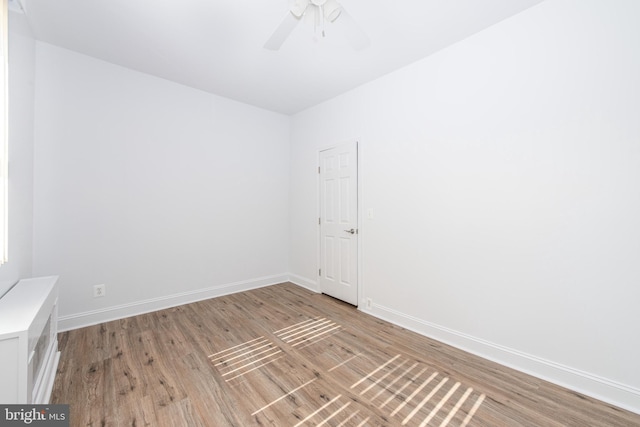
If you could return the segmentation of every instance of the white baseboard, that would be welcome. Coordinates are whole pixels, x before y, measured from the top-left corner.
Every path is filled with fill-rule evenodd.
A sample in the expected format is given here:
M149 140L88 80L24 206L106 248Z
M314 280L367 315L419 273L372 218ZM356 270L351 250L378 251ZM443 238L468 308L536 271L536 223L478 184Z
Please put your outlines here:
M373 304L370 310L362 308L362 311L412 331L500 364L528 374L627 410L640 414L640 389L623 384L531 355L464 334L405 314L378 304Z
M287 274L282 274L227 284L171 295L95 310L68 315L59 317L58 328L60 332L71 330L146 313L221 296L286 282L290 279Z
M307 289L311 291L316 293L320 293L317 281L312 280L295 274L288 273L289 281L299 286Z

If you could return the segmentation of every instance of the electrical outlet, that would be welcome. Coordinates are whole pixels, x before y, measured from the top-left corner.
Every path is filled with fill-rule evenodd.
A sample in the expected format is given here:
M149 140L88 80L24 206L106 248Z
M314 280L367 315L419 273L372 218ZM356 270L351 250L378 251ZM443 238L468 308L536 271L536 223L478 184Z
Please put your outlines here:
M371 298L367 298L366 301L366 307L367 309L371 309L372 307L372 300Z
M94 298L103 297L106 295L106 285L104 284L100 284L98 285L94 285L93 290L93 294Z

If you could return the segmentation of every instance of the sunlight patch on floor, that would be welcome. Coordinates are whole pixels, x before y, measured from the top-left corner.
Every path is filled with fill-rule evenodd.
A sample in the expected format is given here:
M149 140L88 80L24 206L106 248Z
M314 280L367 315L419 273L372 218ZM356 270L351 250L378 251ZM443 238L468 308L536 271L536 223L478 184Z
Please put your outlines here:
M484 401L485 394L474 393L473 387L466 388L462 386L461 382L454 382L448 377L416 361L397 355L377 367L350 386L361 396L380 409L388 411L390 417L395 417L400 425L416 425L422 427L430 425L448 426L453 420L457 420L454 425L466 426L471 420Z
M220 372L226 382L242 377L248 373L265 366L283 357L278 355L282 354L282 350L269 340L263 337L260 337L218 352L209 356L210 361Z
M302 348L322 340L339 330L343 327L326 318L317 318L305 321L277 331L274 334L286 343L294 347L304 344Z

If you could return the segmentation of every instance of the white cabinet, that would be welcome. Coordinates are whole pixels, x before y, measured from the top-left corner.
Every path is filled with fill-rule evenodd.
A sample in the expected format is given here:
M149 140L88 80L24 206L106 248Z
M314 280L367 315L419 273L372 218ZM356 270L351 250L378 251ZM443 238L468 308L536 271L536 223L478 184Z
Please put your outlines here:
M57 331L58 297L57 276L21 280L0 299L0 379L0 404L45 404L49 402L60 354L57 345Z

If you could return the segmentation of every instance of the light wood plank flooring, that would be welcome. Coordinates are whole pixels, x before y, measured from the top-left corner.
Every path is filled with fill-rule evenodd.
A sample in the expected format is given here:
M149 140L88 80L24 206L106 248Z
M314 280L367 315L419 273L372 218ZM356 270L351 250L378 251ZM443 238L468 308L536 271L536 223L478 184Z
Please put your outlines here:
M70 403L72 426L466 426L640 426L640 416L504 367L379 320L331 298L287 283L79 329L60 334L61 359L54 387L52 403Z

